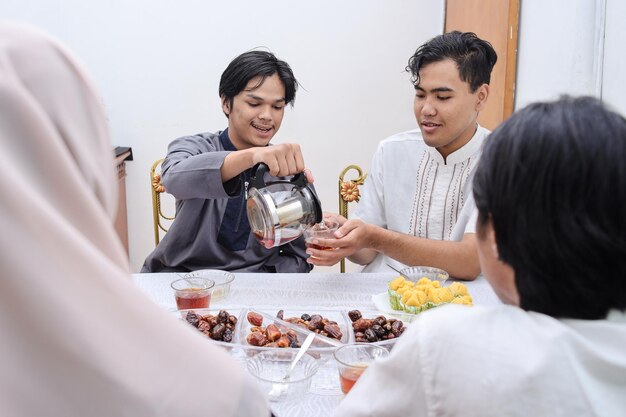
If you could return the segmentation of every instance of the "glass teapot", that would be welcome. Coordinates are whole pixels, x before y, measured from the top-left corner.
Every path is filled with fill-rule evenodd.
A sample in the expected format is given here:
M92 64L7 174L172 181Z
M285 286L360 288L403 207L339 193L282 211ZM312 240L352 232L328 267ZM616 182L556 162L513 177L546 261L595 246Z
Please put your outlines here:
M276 247L289 242L299 237L306 228L322 221L322 213L321 204L313 188L307 182L304 173L298 173L290 179L280 179L265 183L265 175L269 170L268 166L262 163L255 167L250 183L247 200L247 215L252 231L259 242L266 248Z

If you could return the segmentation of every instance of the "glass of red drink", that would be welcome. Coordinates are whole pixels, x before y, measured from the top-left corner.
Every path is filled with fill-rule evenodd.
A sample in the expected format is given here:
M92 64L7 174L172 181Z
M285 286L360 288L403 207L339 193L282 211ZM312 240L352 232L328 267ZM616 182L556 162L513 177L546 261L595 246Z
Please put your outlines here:
M215 282L211 279L200 277L187 277L175 280L171 284L172 289L175 291L175 297L178 310L209 308L210 300Z
M329 219L324 219L323 221L312 226L304 230L305 241L307 246L319 250L334 250L334 247L324 246L320 245L317 239L335 239L334 232L338 229L339 225L336 221Z
M372 362L388 356L390 351L381 346L368 343L356 343L342 346L334 352L334 357L337 363L342 393L347 394L362 374Z

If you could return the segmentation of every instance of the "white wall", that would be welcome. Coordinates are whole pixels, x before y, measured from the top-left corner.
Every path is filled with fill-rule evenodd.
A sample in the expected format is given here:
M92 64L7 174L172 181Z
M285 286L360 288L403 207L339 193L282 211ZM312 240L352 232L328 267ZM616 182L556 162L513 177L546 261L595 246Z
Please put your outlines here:
M598 45L602 33L599 24L603 17L603 0L521 0L520 11L520 21L515 108L518 109L534 101L556 99L562 94L599 96L598 80L599 56Z
M603 74L602 91L602 99L610 105L615 110L626 116L626 78L624 70L626 67L626 24L626 2L623 0L607 0L606 7L606 34L604 48Z
M626 2L619 0L521 0L519 44L515 108L518 109L533 101L557 99L561 94L580 95L591 95L600 98L615 110L626 116L626 78L623 70L626 66L626 56L624 52L624 44L626 40Z
M66 43L85 64L101 93L108 112L114 145L132 146L135 159L127 164L127 194L131 268L136 272L153 246L148 170L152 162L165 154L168 143L177 136L224 129L227 121L221 111L217 91L220 74L238 53L257 47L267 48L289 63L303 87L298 91L294 110L288 110L275 142L296 141L302 144L306 162L315 174L317 187L325 210L337 211L337 175L347 164L356 163L368 170L371 157L378 142L388 135L416 127L412 111L413 89L404 70L409 57L421 43L443 30L443 0L398 0L385 2L376 0L323 0L312 2L297 2L286 0L213 2L197 0L149 0L93 2L78 0L4 0L0 5L0 16L30 22L48 31Z
M62 39L84 61L101 92L109 115L114 144L132 147L136 159L128 164L127 192L131 266L136 271L153 246L148 171L151 162L165 154L168 142L181 135L223 129L227 122L220 110L217 89L220 73L235 55L255 47L265 46L290 63L303 87L298 93L294 110L288 110L276 142L297 141L303 145L306 161L315 174L317 188L326 211L337 211L337 174L348 163L356 163L368 170L372 155L379 140L395 132L415 127L412 105L413 91L403 70L415 47L442 30L444 0L394 1L361 0L294 2L284 0L223 2L147 0L96 2L73 0L4 0L0 5L0 16L34 23ZM521 0L518 64L515 107L519 109L532 101L554 99L563 93L597 95L626 115L626 83L622 68L626 67L623 43L626 39L626 3L622 0Z

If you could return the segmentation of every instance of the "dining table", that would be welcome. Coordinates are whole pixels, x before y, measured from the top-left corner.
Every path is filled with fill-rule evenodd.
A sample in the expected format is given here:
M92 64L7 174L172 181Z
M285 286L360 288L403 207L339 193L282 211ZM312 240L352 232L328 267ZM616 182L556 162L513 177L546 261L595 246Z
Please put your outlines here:
M399 275L393 272L369 273L337 273L333 272L305 273L236 273L229 292L225 297L211 301L211 309L239 309L252 308L260 310L276 311L280 309L329 309L378 311L374 296L386 292L389 281ZM272 412L278 417L309 417L328 416L344 397L339 387L339 378L333 360L317 373L327 372L319 376L336 385L336 389L316 390L312 388L306 396L295 401L271 402ZM132 276L134 284L154 302L170 312L176 312L174 292L170 286L171 282L180 276L176 273L137 273ZM460 281L466 285L475 305L495 305L501 303L485 278L481 275L473 281ZM213 342L207 338L207 343Z

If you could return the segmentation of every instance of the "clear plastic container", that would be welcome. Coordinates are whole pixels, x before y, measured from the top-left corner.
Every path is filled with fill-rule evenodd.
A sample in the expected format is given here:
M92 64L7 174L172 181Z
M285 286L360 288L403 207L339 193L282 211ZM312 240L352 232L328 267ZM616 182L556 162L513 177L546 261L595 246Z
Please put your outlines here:
M269 399L271 401L294 401L300 399L304 394L308 393L315 375L318 371L320 367L320 362L316 360L311 356L305 355L297 362L290 374L290 378L285 382L283 379L298 351L297 349L276 349L261 352L246 360L246 366L251 375L255 378L261 389Z
M211 279L215 283L211 297L212 300L216 300L226 298L230 292L230 287L236 276L232 272L212 269L206 269L202 270L198 270L190 272L182 276L183 278L194 277L199 277Z

